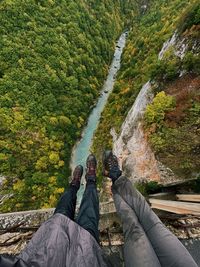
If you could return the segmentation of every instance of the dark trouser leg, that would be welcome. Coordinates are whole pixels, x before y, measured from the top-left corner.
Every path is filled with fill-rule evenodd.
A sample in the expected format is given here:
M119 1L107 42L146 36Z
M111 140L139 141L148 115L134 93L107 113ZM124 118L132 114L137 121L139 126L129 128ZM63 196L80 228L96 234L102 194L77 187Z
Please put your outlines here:
M76 195L78 190L76 186L74 186L70 185L69 189L63 195L58 202L57 206L55 210L54 214L56 213L60 213L66 216L72 220L74 220L75 211L76 203Z
M78 224L86 230L99 242L99 233L98 229L99 219L99 200L95 183L91 183L86 185L86 188L83 197L78 215L76 221Z

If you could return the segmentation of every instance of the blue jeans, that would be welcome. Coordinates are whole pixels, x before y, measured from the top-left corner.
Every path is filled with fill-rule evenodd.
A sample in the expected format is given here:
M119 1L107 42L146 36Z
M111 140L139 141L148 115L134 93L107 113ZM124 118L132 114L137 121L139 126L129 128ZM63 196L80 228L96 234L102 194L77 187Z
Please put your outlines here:
M88 183L85 190L80 207L80 208L77 216L75 220L75 215L76 201L77 197L76 195L78 190L76 186L74 186L70 185L69 189L63 195L60 199L55 210L54 214L56 213L60 213L75 221L78 224L90 233L97 241L99 244L99 233L98 229L99 221L99 198L97 193L96 184L92 183Z

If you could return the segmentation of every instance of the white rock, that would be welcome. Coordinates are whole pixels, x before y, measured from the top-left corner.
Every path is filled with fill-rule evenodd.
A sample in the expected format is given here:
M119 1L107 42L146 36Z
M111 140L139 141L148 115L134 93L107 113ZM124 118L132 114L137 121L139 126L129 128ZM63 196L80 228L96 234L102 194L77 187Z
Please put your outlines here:
M116 154L120 161L120 164L126 175L133 180L146 179L156 180L160 180L159 172L156 159L150 147L146 136L143 130L143 126L141 122L147 105L152 101L153 95L150 82L147 82L142 88L136 99L134 104L130 110L122 126L121 133L117 139L116 134L112 129L112 134L114 143L113 146L113 150L114 154Z
M160 61L162 59L165 53L171 46L175 45L177 37L177 32L175 32L171 38L164 43L162 48L160 52L158 57Z

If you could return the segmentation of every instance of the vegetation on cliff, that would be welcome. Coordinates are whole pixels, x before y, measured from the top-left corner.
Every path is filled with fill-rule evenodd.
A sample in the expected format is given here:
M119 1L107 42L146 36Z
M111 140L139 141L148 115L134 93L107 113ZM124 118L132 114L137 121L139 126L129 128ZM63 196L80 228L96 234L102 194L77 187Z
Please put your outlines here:
M158 122L147 120L153 113L155 118L159 116L159 111L153 103L159 95L156 95L152 104L147 107L145 115L146 123L146 131L153 148L158 159L167 166L171 168L177 176L186 179L200 176L200 133L199 129L200 125L200 81L199 77L200 71L200 56L199 58L200 46L199 42L200 34L199 28L200 26L200 7L199 3L195 3L187 8L178 24L177 39L179 43L183 43L187 51L181 54L177 49L181 49L174 46L170 47L164 54L163 58L155 65L153 78L157 81L156 91L165 90L157 94L165 93L166 91L168 100L173 97L175 104L172 110L165 109L167 103L163 97L160 103L164 111L162 121Z
M154 103L153 103L147 107L145 115L146 123L146 131L149 137L150 142L158 159L167 166L171 168L177 176L187 179L188 178L193 178L199 175L200 157L199 158L200 150L200 105L200 79L193 74L189 74L177 79L164 87L162 88L168 93L165 97L174 99L175 104L170 111L166 109L166 101L163 107L162 119L158 122L155 118L160 118L160 110L156 108ZM154 121L152 118L152 113L154 117ZM156 100L158 95L153 99ZM160 94L165 92L162 91Z
M167 1L152 1L147 11L142 17L138 17L133 20L122 62L122 66L118 76L116 84L104 111L94 140L93 149L99 157L102 152L102 147L100 144L104 143L105 147L112 148L112 138L110 132L111 128L114 128L118 134L122 124L130 108L133 104L139 91L148 80L151 80L156 96L152 104L148 107L145 115L146 121L146 131L157 158L174 170L177 175L189 178L190 176L199 172L199 163L198 157L200 141L199 138L199 93L199 84L196 79L193 90L187 89L191 84L187 84L187 80L193 82L200 72L199 45L199 40L200 6L198 1L175 1L169 0ZM163 45L175 32L179 39L187 45L187 53L182 57L176 54L176 49L172 46L167 50L162 59L158 59L158 55ZM182 74L182 88L177 84L179 92L167 91L168 86L177 80ZM172 116L176 117L177 123L173 122ZM187 75L194 77L189 79Z

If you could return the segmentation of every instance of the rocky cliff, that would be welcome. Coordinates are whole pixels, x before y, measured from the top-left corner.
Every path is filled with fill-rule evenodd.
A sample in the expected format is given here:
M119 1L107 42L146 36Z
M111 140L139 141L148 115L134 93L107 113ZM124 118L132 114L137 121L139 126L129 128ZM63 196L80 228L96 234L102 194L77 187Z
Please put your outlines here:
M157 162L150 146L148 142L147 137L143 129L142 120L144 113L147 104L151 102L153 98L153 93L151 87L151 83L147 82L142 88L136 99L134 104L130 110L122 126L121 132L118 137L114 129L112 129L111 133L113 136L113 150L120 160L122 168L127 176L135 180L142 179L160 180L160 176Z
M191 35L181 35L176 31L164 44L158 55L159 64L165 64L166 61L171 61L175 56L176 60L175 68L176 68L175 78L170 81L161 84L161 75L163 80L166 73L159 74L155 79L146 83L141 89L123 124L122 123L120 134L117 135L114 128L110 131L113 137L113 149L115 154L119 157L122 168L127 176L131 178L134 181L143 179L151 180L155 180L164 184L176 181L185 178L191 178L191 176L187 177L184 177L177 171L182 167L178 166L176 168L166 160L167 156L163 157L159 157L159 153L155 153L155 150L149 139L152 133L145 126L144 114L147 106L152 102L158 90L164 90L167 94L172 95L176 98L176 104L175 115L177 119L184 119L188 116L187 112L191 107L191 105L185 107L184 114L178 114L178 108L180 111L180 105L184 106L185 100L192 102L196 99L200 92L198 75L193 75L186 70L186 66L183 64L184 60L189 53L195 55L199 55L199 40L195 37L191 38ZM199 133L194 134L196 148L200 143ZM198 174L199 171L198 167L196 171L192 177ZM168 118L168 123L174 119L172 118ZM197 120L196 125L198 130L199 125ZM170 156L173 157L177 157L175 153ZM170 167L174 168L175 173L169 168ZM173 128L177 129L178 125L174 125ZM195 145L187 143L187 146ZM186 95L184 100L183 94Z

